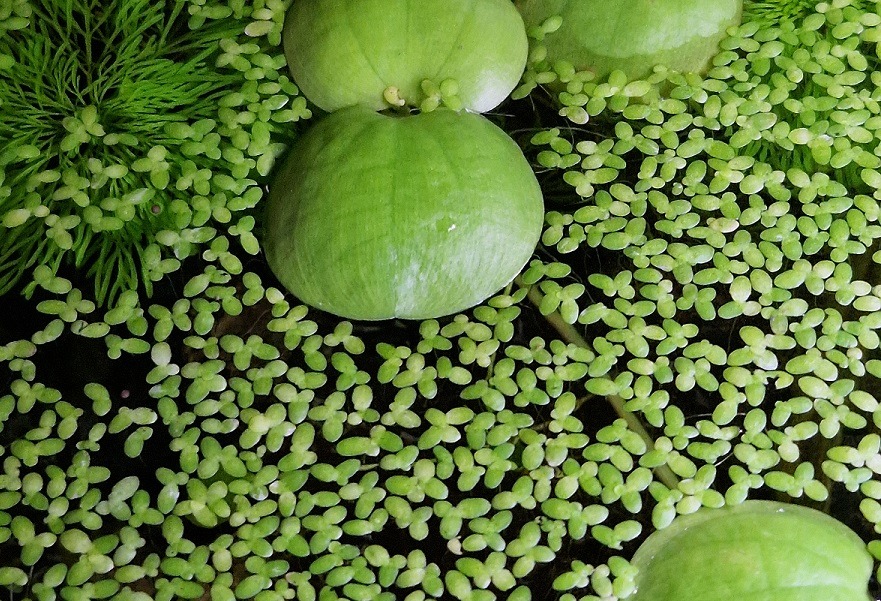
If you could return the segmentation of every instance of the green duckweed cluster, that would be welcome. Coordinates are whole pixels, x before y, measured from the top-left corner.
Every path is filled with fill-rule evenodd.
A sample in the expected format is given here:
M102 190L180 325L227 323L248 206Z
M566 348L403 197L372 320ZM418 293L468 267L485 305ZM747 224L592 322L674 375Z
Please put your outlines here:
M679 515L760 497L820 507L855 530L881 559L880 252L881 90L877 82L881 20L875 2L747 2L744 25L730 32L706 77L657 70L647 81L627 81L615 72L603 81L544 60L540 37L559 22L532 31L531 62L516 95L493 116L531 157L549 206L537 256L509 288L471 311L441 320L355 324L307 308L277 286L259 251L261 185L310 109L285 76L279 37L287 0L196 0L107 2L102 36L117 32L116 48L147 48L143 61L125 55L104 64L118 81L107 97L69 94L72 54L24 47L21 40L47 36L61 19L40 0L0 0L0 111L18 119L1 123L0 170L1 264L18 266L4 278L0 309L28 317L0 322L0 587L15 600L396 600L403 599L614 601L632 593L635 570L629 561L640 542ZM21 58L42 51L53 65L39 81ZM64 0L74 14L85 15L96 2ZM147 92L146 75L155 71L171 78ZM128 85L145 104L118 101ZM162 64L162 39L176 45ZM171 101L184 103L174 112L156 111ZM156 18L131 20L136 8Z

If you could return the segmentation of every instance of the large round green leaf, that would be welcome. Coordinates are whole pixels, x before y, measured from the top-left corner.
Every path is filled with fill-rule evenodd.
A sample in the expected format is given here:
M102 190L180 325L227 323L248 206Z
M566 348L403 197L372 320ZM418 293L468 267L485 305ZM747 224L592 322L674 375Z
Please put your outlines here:
M509 283L532 255L543 226L543 202L538 182L516 143L483 116L444 110L404 117L387 116L359 106L336 111L309 130L292 151L275 178L269 196L265 247L271 269L288 289L306 303L350 319L429 318L453 313L476 305Z
M459 85L458 96L468 110L486 112L503 101L518 83L525 67L528 45L523 21L510 0L296 0L287 15L284 30L284 49L294 80L309 100L327 112L362 103L378 111L388 107L383 94L388 87L397 88L401 97L415 107L423 97L421 83L427 79L438 83L453 78Z
M562 16L562 24L558 30L547 35L543 40L550 61L566 60L580 70L594 71L600 79L613 70L622 70L631 80L649 75L655 65L663 65L670 69L685 72L703 72L718 49L718 44L729 27L741 23L742 0L516 0L528 28L539 25L548 18L557 15Z
M873 562L864 542L845 525L824 513L802 506L766 501L746 501L740 505L719 509L707 509L675 519L670 526L651 535L637 551L632 562L639 570L634 601L869 601L868 588Z

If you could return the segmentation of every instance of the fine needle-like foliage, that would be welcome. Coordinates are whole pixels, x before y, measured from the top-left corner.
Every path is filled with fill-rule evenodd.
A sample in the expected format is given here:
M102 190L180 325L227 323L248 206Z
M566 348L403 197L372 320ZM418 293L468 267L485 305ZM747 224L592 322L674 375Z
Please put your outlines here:
M744 3L744 22L757 23L765 27L778 27L785 23L797 24L813 12L817 3L813 0L751 0ZM871 0L857 0L850 3L855 8L864 11L871 9Z
M47 265L54 271L72 265L93 279L95 298L101 303L116 298L121 291L140 288L149 294L161 259L181 260L194 251L185 244L162 244L162 237L182 237L193 243L206 237L189 226L204 226L205 219L192 219L200 198L216 211L243 208L227 205L222 194L244 192L231 183L250 175L241 152L249 150L247 138L233 145L217 118L221 100L242 85L235 68L252 69L235 40L247 23L229 17L230 9L218 11L208 20L181 1L115 0L35 0L24 4L0 32L0 215L0 292L8 291L36 266ZM233 57L246 66L227 67Z

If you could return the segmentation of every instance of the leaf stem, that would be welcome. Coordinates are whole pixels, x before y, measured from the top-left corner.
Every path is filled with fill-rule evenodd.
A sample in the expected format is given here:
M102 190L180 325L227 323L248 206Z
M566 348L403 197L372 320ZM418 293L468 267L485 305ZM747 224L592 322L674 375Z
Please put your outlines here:
M654 450L654 439L648 432L639 417L625 408L625 401L619 395L609 395L605 397L619 417L625 421L630 429L641 437L646 444L649 451ZM557 310L543 316L546 320L562 337L566 341L586 349L591 349L590 345L573 326L564 320ZM654 468L654 474L671 490L678 490L679 480L667 464ZM536 308L540 307L543 297L537 286L533 285L528 287L527 297ZM518 277L516 281L519 286L527 287Z

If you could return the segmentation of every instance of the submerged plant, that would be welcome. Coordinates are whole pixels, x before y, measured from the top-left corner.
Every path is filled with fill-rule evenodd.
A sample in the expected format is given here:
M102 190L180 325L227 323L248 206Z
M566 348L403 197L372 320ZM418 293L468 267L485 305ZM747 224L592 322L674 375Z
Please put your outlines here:
M141 285L149 293L153 281L169 268L156 270L161 258L181 259L193 252L190 244L206 237L187 228L206 224L193 219L193 207L203 198L217 214L226 203L225 194L239 195L247 189L222 183L243 179L251 171L241 152L249 150L247 138L234 146L218 117L224 99L243 86L242 72L253 68L236 41L248 22L232 18L207 20L190 15L185 2L136 0L34 0L26 16L8 18L16 26L0 30L0 138L3 142L0 163L0 290L6 292L37 265L48 265L55 271L70 264L94 278L96 298L102 302ZM189 240L186 244L175 243L172 254L157 241L164 230ZM246 65L219 69L214 64L227 55ZM228 9L218 16L231 16Z

